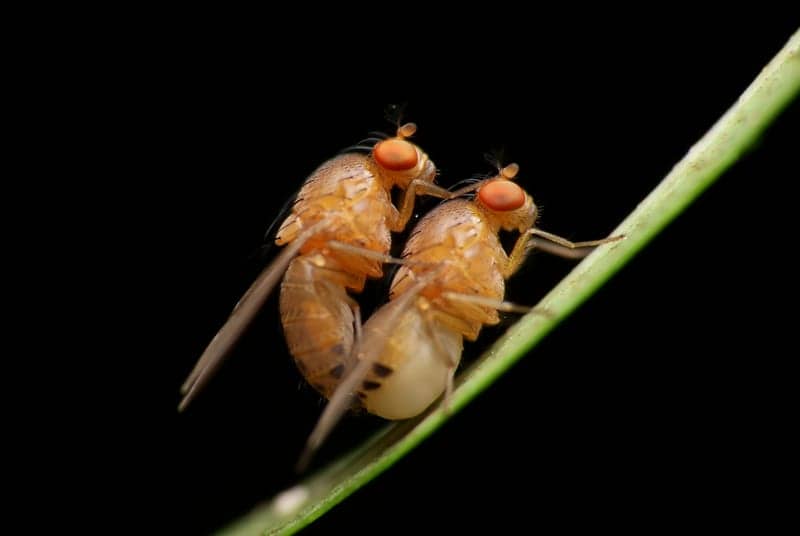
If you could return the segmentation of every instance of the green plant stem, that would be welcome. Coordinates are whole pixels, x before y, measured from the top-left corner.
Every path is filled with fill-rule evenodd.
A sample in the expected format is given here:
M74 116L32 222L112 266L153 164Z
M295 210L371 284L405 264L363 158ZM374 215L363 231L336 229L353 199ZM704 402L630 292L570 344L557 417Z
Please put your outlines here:
M461 377L452 398L452 412L461 409L510 367L591 295L695 199L747 150L770 123L800 90L800 31L798 31L739 98L735 104L688 153L656 188L617 228L613 234L624 234L626 239L597 249L581 263L538 304L550 311L549 315L528 314L517 323ZM308 524L396 462L446 421L449 415L439 408L418 418L389 425L366 443L293 488L297 505L295 511L285 506L291 494L264 504L220 533L226 535L275 534L291 534Z

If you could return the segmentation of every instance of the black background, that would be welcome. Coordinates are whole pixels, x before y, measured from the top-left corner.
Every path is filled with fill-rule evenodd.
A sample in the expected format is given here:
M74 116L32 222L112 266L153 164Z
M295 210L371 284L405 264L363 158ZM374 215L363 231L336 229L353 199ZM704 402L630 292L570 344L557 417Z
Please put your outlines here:
M376 130L393 131L383 112L393 103L407 103L403 117L419 124L415 140L438 165L442 186L493 169L482 155L501 149L504 161L520 163L520 181L541 207L540 227L577 241L604 237L623 219L735 100L796 29L796 22L754 17L715 25L691 17L660 25L657 15L630 14L639 22L603 26L552 21L470 30L429 48L419 38L399 32L391 38L312 46L306 55L299 44L258 33L173 42L131 76L126 178L127 195L113 198L110 209L136 204L126 219L135 236L124 250L135 273L122 282L134 289L123 331L111 349L137 354L123 375L136 380L124 399L131 418L123 423L122 439L132 454L112 455L106 463L115 483L149 490L121 503L127 519L174 534L204 534L225 524L294 482L292 467L323 403L303 382L285 348L274 295L221 373L185 414L177 415L178 385L266 260L258 252L265 232L283 204L317 165ZM518 526L637 528L661 526L682 527L697 515L701 523L750 518L750 498L769 462L753 445L778 443L782 427L770 420L782 392L765 388L787 355L773 350L756 325L765 320L754 269L781 260L768 245L770 197L798 178L796 110L789 110L736 166L574 315L509 372L412 454L308 528L310 534L468 530L484 523L502 533ZM507 299L534 305L575 263L537 253L508 285ZM364 416L348 418L319 455L320 466L380 427L379 419ZM468 360L504 331L511 318L465 351ZM377 281L363 294L368 307L381 301L386 283ZM111 363L97 373L105 378L118 376Z

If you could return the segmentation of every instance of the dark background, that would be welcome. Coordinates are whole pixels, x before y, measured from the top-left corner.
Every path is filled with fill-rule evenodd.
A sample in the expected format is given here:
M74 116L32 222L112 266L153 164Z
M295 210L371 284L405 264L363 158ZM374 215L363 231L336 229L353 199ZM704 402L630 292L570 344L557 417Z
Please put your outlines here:
M185 414L177 415L178 387L196 359L266 261L259 252L264 233L286 200L317 165L376 130L394 131L383 115L389 104L406 103L404 117L419 124L415 140L439 166L442 186L492 169L483 153L502 150L504 161L520 163L520 182L542 207L541 228L578 241L607 236L733 102L798 27L795 21L755 17L713 25L687 17L669 25L642 14L637 24L562 26L553 21L466 33L431 48L401 33L389 40L313 46L307 55L278 38L254 34L171 43L131 79L130 124L128 195L114 200L121 207L137 200L127 220L137 237L125 249L135 273L124 281L134 289L123 336L113 348L137 353L125 376L137 379L125 402L132 415L121 436L132 454L110 460L113 480L149 490L134 500L120 500L128 518L176 534L204 534L225 524L294 482L292 467L323 403L304 383L284 346L275 295L216 379ZM469 530L482 523L504 533L517 526L636 528L685 525L695 515L704 523L751 518L750 497L769 470L769 444L779 444L782 427L772 420L783 392L767 388L787 358L758 327L771 314L758 297L763 279L755 270L782 260L768 244L774 228L770 199L797 177L797 110L790 110L734 168L575 314L508 373L408 457L308 528L310 534ZM533 305L574 266L572 262L537 253L508 285L507 299ZM365 416L348 418L318 456L319 467L379 428L379 419ZM514 320L510 318L465 350L467 361ZM368 308L385 294L385 282L377 281L363 294Z

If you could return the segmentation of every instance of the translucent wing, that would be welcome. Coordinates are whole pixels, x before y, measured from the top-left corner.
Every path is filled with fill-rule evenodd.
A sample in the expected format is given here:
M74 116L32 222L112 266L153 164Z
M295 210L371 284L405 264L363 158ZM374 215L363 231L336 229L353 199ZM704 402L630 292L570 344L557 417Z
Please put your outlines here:
M327 222L322 221L301 232L294 241L287 245L276 259L266 267L236 305L227 321L214 337L199 359L181 388L181 392L184 396L178 407L179 411L183 411L219 368L245 330L250 324L273 290L282 277L288 266L308 239Z

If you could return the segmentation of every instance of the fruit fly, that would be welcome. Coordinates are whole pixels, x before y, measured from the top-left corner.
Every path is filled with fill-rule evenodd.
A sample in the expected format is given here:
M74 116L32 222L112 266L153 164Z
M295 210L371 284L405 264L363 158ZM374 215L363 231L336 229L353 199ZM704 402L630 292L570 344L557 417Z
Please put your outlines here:
M389 302L376 311L365 324L355 350L357 363L338 386L309 440L300 466L305 464L339 419L354 402L372 413L391 420L411 418L421 413L444 393L447 404L452 389L454 373L461 358L463 338L474 342L483 326L497 324L500 319L497 311L524 312L529 309L504 301L505 281L519 269L530 250L535 247L568 257L585 256L593 247L622 238L618 237L575 243L536 228L537 208L531 196L513 181L518 172L518 165L512 164L500 170L498 174L459 191L460 198L443 202L419 221L406 243L402 256L404 261L392 280ZM520 233L510 253L502 247L499 237L500 230Z
M382 277L382 263L397 261L388 256L392 232L402 231L412 215L415 197L421 194L449 197L452 193L435 185L436 167L426 153L407 139L417 130L412 122L399 127L395 137L378 140L368 154L345 153L325 162L306 179L288 216L279 229L274 243L285 247L275 260L263 271L235 307L227 321L211 341L182 387L183 398L178 408L182 411L208 381L281 279L280 312L289 349L306 380L324 396L329 397L355 357L351 350L356 332L361 326L359 307L346 291L361 292L368 277ZM391 192L395 186L404 192L397 208L392 203Z

